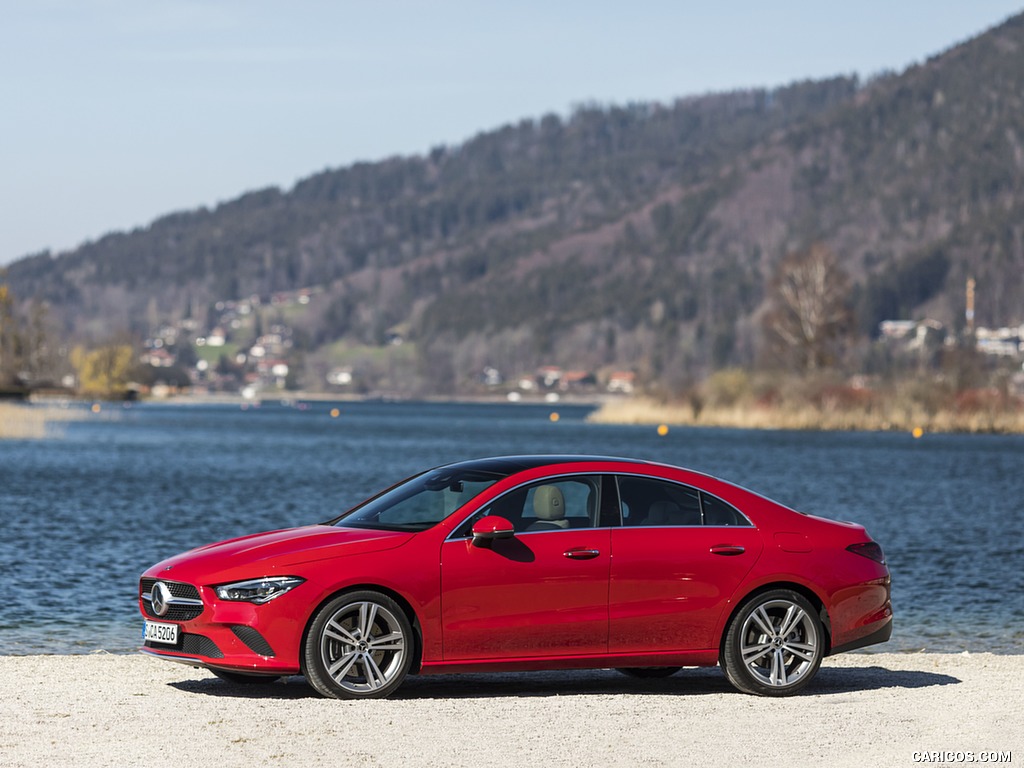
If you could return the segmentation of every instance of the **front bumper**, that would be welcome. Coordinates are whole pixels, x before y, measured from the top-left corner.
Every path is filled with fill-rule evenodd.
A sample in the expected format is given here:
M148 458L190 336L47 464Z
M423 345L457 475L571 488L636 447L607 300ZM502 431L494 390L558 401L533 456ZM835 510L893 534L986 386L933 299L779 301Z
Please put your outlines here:
M300 672L299 648L306 619L301 594L295 600L290 592L263 605L220 600L211 587L189 585L199 594L203 606L197 615L177 620L159 615L154 611L151 600L147 600L144 587L140 586L139 602L140 612L149 621L178 625L178 641L174 644L145 641L140 651L155 657L196 666L259 674L296 674Z

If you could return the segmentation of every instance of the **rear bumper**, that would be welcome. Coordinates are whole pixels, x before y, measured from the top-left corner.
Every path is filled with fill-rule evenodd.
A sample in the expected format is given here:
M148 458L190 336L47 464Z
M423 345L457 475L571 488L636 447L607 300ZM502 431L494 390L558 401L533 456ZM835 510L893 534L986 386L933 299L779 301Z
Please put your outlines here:
M887 641L891 638L893 627L892 617L890 615L883 625L869 634L856 640L848 642L832 648L829 655L846 652L871 645L882 643Z

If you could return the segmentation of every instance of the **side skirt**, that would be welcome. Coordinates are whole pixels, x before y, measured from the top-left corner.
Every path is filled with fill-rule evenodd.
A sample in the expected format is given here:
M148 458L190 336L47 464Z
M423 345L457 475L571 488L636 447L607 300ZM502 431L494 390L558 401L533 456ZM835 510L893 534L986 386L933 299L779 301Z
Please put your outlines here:
M598 669L628 667L715 666L718 662L718 649L707 649L698 651L677 652L654 655L650 654L592 655L547 657L531 657L488 659L463 659L451 661L423 662L419 672L424 675L475 672L536 671L571 669Z

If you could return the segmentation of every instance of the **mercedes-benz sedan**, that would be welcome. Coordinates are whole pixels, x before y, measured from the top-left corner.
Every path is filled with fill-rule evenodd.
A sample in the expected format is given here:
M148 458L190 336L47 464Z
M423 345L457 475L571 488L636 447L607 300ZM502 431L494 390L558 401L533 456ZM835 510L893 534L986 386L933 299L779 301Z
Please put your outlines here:
M205 668L233 683L260 682L300 672L321 695L340 698L384 697L395 691L409 674L612 667L636 677L666 677L687 666L721 665L734 687L749 693L778 696L794 693L810 683L824 656L888 640L892 626L889 573L880 547L859 525L802 514L733 484L686 469L636 460L583 456L521 456L471 460L429 470L401 482L326 523L258 534L201 547L153 565L140 579L139 603L144 619L144 653Z

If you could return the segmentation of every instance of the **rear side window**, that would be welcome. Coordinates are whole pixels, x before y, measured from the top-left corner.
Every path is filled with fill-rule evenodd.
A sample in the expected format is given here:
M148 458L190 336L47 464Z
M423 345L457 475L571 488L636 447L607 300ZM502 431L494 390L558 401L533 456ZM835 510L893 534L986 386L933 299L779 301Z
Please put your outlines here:
M623 476L618 479L622 513L622 525L629 527L744 526L750 526L749 521L733 507L720 499L692 487L656 479Z
M725 502L702 491L701 496L704 526L751 526L749 520L733 507Z

